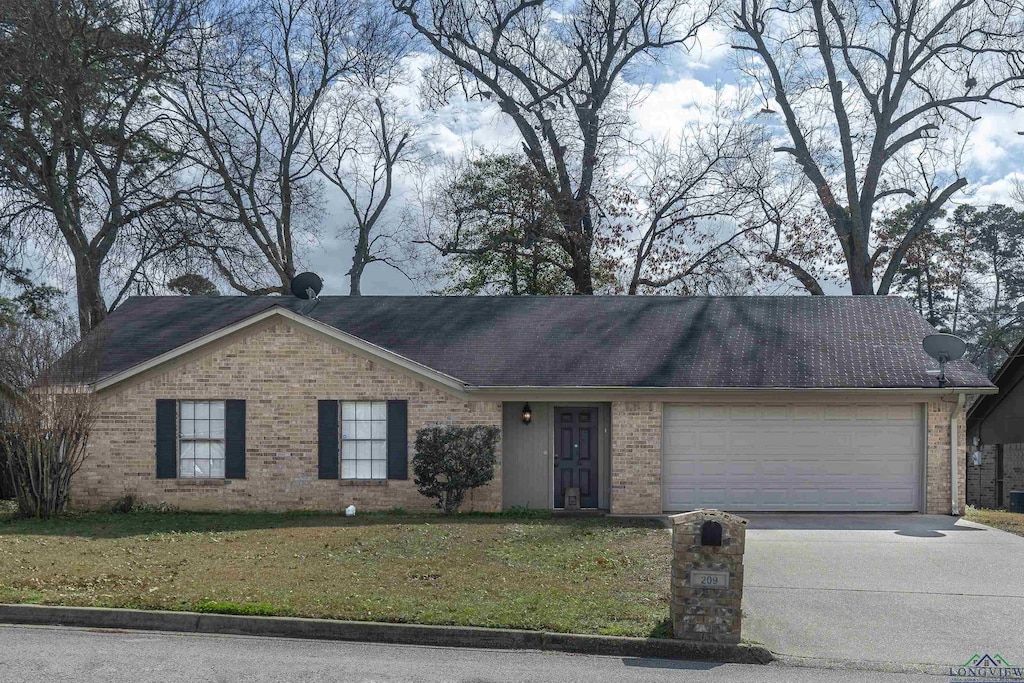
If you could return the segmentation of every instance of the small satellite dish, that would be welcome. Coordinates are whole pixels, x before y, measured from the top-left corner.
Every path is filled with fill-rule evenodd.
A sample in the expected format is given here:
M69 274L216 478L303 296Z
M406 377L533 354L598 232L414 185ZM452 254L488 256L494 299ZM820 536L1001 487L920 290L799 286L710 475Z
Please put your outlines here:
M303 300L317 299L323 285L322 279L316 274L312 272L304 272L297 275L291 280L290 287L294 296Z
M926 336L922 342L925 352L934 359L938 361L940 366L938 381L940 387L944 387L948 384L945 374L945 366L947 362L958 360L965 355L967 349L966 342L955 335L944 333L937 333Z

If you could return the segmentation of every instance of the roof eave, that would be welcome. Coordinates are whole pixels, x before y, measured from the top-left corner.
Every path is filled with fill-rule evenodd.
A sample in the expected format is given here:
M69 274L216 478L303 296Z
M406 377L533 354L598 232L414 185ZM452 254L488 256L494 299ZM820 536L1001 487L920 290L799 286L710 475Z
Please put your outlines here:
M913 394L917 395L996 394L999 388L992 386L904 387L781 387L759 386L731 387L713 387L699 386L695 387L579 386L495 386L468 386L467 392L473 394L514 394L533 395L558 394L575 392L637 394L668 394L691 393L719 394L760 393L871 394Z
M331 326L276 304L267 309L195 339L148 360L100 379L92 384L93 390L97 392L107 389L201 348L271 317L278 316L327 336L347 346L436 383L464 397L467 387L466 383L453 377Z

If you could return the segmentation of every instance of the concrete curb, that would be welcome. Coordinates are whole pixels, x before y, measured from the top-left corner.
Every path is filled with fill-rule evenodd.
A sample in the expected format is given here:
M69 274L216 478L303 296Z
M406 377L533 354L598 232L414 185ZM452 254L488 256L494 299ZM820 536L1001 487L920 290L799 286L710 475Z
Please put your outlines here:
M0 604L0 623L220 634L348 641L433 646L554 651L624 657L641 657L751 664L768 664L774 659L768 649L755 645L729 645L665 639L619 637L456 626L437 626L280 617L246 616L200 613L122 609Z
M924 674L934 676L949 676L950 665L904 662L891 662L876 660L849 660L809 657L773 653L774 663L781 666L800 668L808 668L833 670L875 672L882 673L905 674Z

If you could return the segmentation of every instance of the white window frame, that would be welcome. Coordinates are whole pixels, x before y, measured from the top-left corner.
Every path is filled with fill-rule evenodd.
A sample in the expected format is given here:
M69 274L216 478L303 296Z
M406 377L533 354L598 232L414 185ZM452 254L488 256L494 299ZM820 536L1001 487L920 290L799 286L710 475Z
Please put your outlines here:
M179 479L225 479L226 457L226 401L218 399L178 399L177 406L176 435L177 441L177 470ZM205 475L196 475L195 460L207 460L208 470ZM211 417L213 408L219 404L220 416L220 433L218 437L215 427L216 418ZM192 436L186 436L183 428L185 420L191 420L193 424ZM186 474L183 469L184 460L191 460L193 465L192 473ZM205 421L207 428L204 435L196 429L198 421ZM215 445L220 445L221 458L210 457ZM197 447L205 448L207 456L199 458L195 457ZM207 418L197 417L199 405L205 406ZM186 418L184 407L188 404L192 405L192 418ZM193 449L191 458L184 457L187 445L191 445ZM219 471L215 471L214 462L220 461Z
M382 481L387 479L387 402L383 400L341 400L339 404L339 418L340 478L344 480L357 481Z

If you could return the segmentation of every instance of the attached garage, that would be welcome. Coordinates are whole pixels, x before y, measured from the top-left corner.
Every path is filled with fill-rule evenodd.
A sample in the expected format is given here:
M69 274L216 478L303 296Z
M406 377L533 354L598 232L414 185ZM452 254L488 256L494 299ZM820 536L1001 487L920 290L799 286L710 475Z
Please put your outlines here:
M840 404L665 405L663 423L662 502L666 513L705 507L740 511L916 511L923 509L924 411L920 404L862 405Z

